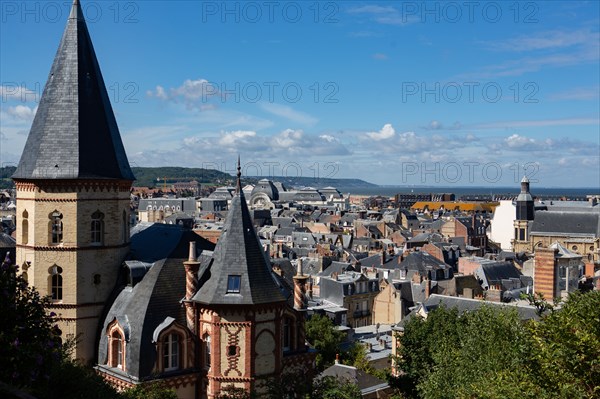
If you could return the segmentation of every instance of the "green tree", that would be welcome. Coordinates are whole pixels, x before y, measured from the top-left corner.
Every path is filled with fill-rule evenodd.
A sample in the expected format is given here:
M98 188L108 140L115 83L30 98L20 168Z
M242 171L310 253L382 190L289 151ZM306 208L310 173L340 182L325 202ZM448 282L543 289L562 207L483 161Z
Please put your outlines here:
M121 393L121 398L126 399L177 399L177 395L174 389L166 387L163 383L156 381L157 382L152 382L140 384Z
M404 334L399 337L400 343L399 356L396 360L403 373L396 381L397 385L407 397L440 398L534 398L543 397L543 393L535 383L529 364L531 346L525 325L521 322L515 310L500 309L487 305L477 310L459 315L457 309L438 308L429 313L427 319L413 317L405 326Z
M0 380L15 387L24 388L31 388L48 381L53 367L59 360L61 356L61 344L59 336L60 332L55 324L55 313L47 314L46 308L49 303L48 298L42 298L34 288L28 286L27 282L18 272L18 267L11 263L8 254L0 267L0 311L3 321L0 325L0 358L2 365L0 369Z
M85 367L70 359L70 350L73 346L73 342L61 343L59 328L55 325L56 314L47 312L47 308L50 303L48 298L41 297L35 288L28 286L27 281L18 272L18 267L14 265L7 256L0 267L0 313L4 319L0 326L0 380L6 384L5 388L9 391L13 387L30 393L39 399L78 398L93 399L118 398L117 392L90 368Z
M331 376L327 376L322 378L315 380L310 398L311 399L361 399L361 392L357 385L350 381L343 382Z
M466 312L458 317L456 335L457 341L452 348L434 349L432 355L433 365L422 380L417 383L417 388L422 397L429 398L538 398L543 396L534 381L529 368L530 346L526 328L520 320L515 309L500 309L487 305L473 312Z
M340 346L344 340L344 334L336 328L331 320L326 316L315 314L305 323L306 339L318 352L316 359L317 369L320 371L334 363L336 355L340 353Z
M399 337L400 347L395 362L402 371L402 375L390 380L391 385L401 390L409 397L417 397L417 384L425 378L430 372L431 368L435 363L435 357L441 352L451 356L459 342L458 331L460 321L457 310L440 307L429 313L426 320L418 316L411 317L404 327L404 334Z
M549 314L539 323L531 324L532 346L533 360L539 384L545 387L547 391L554 392L556 397L563 398L600 398L600 291L591 291L586 293L577 292L571 293L560 309Z
M243 388L236 387L232 386L228 386L221 389L222 391L217 394L216 399L255 399L256 395L252 392L249 392Z

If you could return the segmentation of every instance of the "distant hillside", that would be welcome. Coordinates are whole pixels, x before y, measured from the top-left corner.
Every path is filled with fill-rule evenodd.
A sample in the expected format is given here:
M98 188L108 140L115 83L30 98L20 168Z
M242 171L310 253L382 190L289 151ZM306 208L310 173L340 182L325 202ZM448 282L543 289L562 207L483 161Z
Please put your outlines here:
M201 183L209 183L221 185L231 184L234 178L229 174L217 170L197 168L173 167L133 167L132 170L137 180L133 185L140 186L147 186L151 187L160 186L164 184L169 185L179 181L190 181L195 180Z
M11 178L11 177L14 173L16 171L16 167L14 166L8 166L6 167L1 167L0 170L0 189L8 189L13 187L13 182Z
M160 187L164 184L168 186L178 181L188 181L195 180L201 183L219 185L233 185L235 181L235 177L229 174L217 170L198 168L172 167L133 167L132 170L137 179L133 184L137 186ZM283 183L286 187L309 187L322 188L328 186L350 188L358 187L363 188L371 188L377 187L377 185L358 179L325 178L303 177L263 177L249 176L243 178L243 184L253 184L262 178L266 178ZM14 186L11 177L17 168L13 166L9 166L0 168L0 189L10 188Z
M360 187L364 188L369 187L378 187L378 186L360 179L330 178L299 177L288 177L276 176L274 177L257 177L256 180L264 178L282 183L287 187L310 187L321 188L329 186L337 188L342 187L347 188Z

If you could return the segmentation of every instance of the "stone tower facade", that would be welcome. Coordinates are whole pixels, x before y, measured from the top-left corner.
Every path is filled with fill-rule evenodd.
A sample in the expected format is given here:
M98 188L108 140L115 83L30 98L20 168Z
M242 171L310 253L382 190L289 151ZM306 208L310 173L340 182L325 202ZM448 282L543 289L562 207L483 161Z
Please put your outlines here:
M17 261L28 280L41 294L50 296L52 300L51 310L57 314L63 339L74 338L78 340L73 357L92 362L94 357L100 317L115 285L119 268L129 249L130 191L133 178L79 2L75 0L18 167L13 177L17 191Z

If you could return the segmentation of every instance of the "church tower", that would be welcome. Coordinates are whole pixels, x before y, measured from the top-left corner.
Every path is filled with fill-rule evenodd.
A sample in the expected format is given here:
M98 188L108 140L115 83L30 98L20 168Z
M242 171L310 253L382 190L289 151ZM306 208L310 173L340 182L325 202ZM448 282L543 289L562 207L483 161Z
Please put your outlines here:
M57 314L63 338L78 338L74 357L93 362L99 321L105 305L115 285L119 268L129 249L130 191L134 176L131 171L79 1L75 0L73 5L18 167L13 177L17 191L17 261L29 282L42 294L52 297L51 310Z
M534 220L534 202L529 190L529 186L530 182L526 176L524 176L521 182L521 191L516 200L516 218L514 222L514 228L513 251L518 252L523 251L529 248L529 230L530 222Z

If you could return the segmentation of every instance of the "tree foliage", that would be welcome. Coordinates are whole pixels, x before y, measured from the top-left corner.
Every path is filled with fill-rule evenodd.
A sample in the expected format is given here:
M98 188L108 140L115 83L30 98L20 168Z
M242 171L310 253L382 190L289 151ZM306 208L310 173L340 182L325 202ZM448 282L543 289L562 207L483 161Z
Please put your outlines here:
M394 382L402 391L405 397L441 398L596 398L600 395L600 292L595 291L584 294L574 292L560 308L550 312L539 321L522 322L514 309L484 306L478 310L460 315L456 310L441 307L429 313L427 319L415 317L406 323L403 335L399 337L400 347L396 361L402 373ZM539 310L546 307L537 297Z
M326 376L315 381L310 399L361 399L361 392L357 385L349 381L340 381L330 376Z
M336 355L341 351L340 347L344 339L344 334L336 329L332 321L326 316L315 314L305 323L306 339L318 352L316 359L317 369L320 371L334 363Z
M600 398L600 291L592 291L584 294L579 292L572 293L559 311L555 311L550 314L540 323L533 324L530 329L532 337L533 352L540 383L549 391L555 392L558 398Z
M53 366L57 364L61 356L61 345L58 328L55 323L55 314L46 314L46 307L49 303L47 298L42 298L34 288L28 286L27 281L18 274L18 268L12 264L7 254L1 266L0 275L0 311L3 321L0 325L0 358L2 362L0 369L0 380L15 387L32 387L45 384L49 381Z
M134 387L127 390L121 393L121 398L124 399L177 399L177 395L175 390L167 387L163 384L159 382L151 382L149 383L139 384Z

